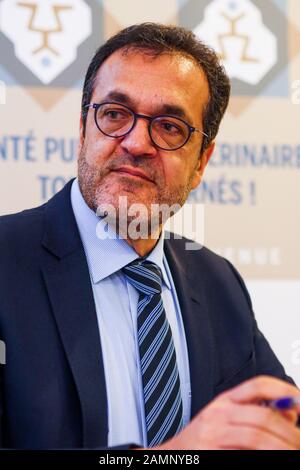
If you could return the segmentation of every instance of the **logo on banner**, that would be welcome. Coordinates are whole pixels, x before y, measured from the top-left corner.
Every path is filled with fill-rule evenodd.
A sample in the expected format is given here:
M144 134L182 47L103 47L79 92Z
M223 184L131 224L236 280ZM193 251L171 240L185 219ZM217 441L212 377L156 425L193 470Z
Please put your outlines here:
M300 52L300 32L293 22L289 20L287 0L271 0L263 2L259 0L187 0L183 1L179 0L180 4L178 15L180 25L192 30L202 41L215 49L219 55L231 80L232 90L230 104L230 112L237 116L244 112L247 108L258 96L275 97L288 97L290 93L289 70L289 64Z
M30 0L26 1L14 0L3 0L0 6L1 21L0 25L2 33L13 43L15 55L19 61L23 64L44 84L49 84L71 64L76 60L78 47L92 32L91 14L90 7L82 0Z
M263 22L261 11L249 0L229 1L219 0L213 0L205 9L203 21L194 29L195 34L201 39L213 47L219 54L223 62L229 76L240 80L251 85L256 85L261 81L277 62L277 39L267 26Z

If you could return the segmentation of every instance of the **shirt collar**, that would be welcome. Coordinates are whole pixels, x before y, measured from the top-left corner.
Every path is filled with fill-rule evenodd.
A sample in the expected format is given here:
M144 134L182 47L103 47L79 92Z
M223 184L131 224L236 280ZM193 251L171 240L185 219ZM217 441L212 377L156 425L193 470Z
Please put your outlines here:
M135 251L124 239L114 237L114 233L108 227L109 238L102 239L96 234L104 233L104 228L107 229L106 225L86 203L81 193L77 178L72 183L71 194L71 203L86 255L89 268L93 283L95 284L114 273L118 271L131 262L139 257ZM163 281L170 290L171 286L165 267L165 260L163 247L164 245L164 231L163 229L161 235L155 247L146 258L147 260L157 264L160 268L162 272Z

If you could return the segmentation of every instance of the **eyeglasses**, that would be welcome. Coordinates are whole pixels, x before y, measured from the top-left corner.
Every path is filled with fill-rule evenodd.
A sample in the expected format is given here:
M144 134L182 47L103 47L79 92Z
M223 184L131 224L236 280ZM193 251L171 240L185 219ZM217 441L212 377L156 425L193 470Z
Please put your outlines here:
M92 103L85 106L87 108L91 108L95 110L94 117L96 126L104 135L115 138L123 137L130 133L136 124L138 118L146 119L149 123L148 128L149 135L154 145L161 149L169 151L174 151L184 146L194 132L199 132L208 137L205 133L188 124L188 123L180 118L165 114L151 117L146 115L136 113L131 109L125 105L114 102L104 102L102 103Z

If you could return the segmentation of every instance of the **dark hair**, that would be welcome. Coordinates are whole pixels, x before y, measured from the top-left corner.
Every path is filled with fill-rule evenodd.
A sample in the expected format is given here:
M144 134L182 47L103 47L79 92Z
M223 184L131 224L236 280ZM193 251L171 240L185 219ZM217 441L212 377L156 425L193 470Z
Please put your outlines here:
M125 28L107 40L103 45L98 48L88 68L86 75L83 89L82 104L83 132L85 131L87 112L85 105L89 104L93 93L95 81L99 68L108 57L117 50L123 48L124 50L135 49L142 51L147 51L155 56L165 53L178 53L194 59L198 65L202 68L205 74L209 85L210 97L203 115L203 130L209 136L204 138L201 153L205 150L217 134L221 120L228 104L230 92L230 81L214 50L203 43L190 31L182 27L165 25L154 23L142 23Z

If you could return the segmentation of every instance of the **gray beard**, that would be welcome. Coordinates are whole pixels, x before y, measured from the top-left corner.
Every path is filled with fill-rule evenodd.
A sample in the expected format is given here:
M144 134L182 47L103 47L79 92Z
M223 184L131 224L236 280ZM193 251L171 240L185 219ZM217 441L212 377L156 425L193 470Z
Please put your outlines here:
M78 181L81 193L87 205L97 214L100 205L105 202L107 193L109 194L110 187L109 182L105 183L105 177L109 174L110 170L119 166L115 163L109 168L97 168L88 164L85 157L85 151L83 146L78 159ZM160 206L165 205L169 207L175 206L182 207L186 201L191 190L192 179L194 175L192 174L187 184L170 190L166 190L163 183L158 176L148 171L147 174L157 183L159 188L163 188L158 193L157 200L151 202ZM164 214L160 213L157 222L153 223L148 216L148 235L150 236L155 226L157 227L166 222ZM127 190L136 195L141 186L140 182L132 180L127 182ZM141 156L139 160L139 166L134 163L138 160L133 160L128 163L132 166L145 168L144 160ZM122 220L122 224L126 223L127 226L135 220L136 216L131 214L127 214L127 221ZM120 231L119 208L115 206L117 217L116 229ZM126 164L123 158L122 164Z

